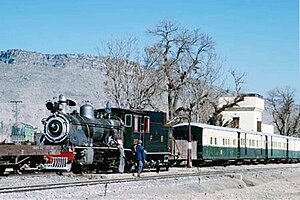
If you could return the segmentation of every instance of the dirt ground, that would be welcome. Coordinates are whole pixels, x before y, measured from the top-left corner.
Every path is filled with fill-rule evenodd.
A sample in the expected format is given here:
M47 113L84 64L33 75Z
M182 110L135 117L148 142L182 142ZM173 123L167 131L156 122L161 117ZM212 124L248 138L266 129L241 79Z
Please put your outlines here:
M255 200L260 199L300 199L300 165L294 165L296 168L289 168L290 165L277 165L273 165L275 169L262 169L262 171L252 171L250 167L246 172L240 173L229 173L224 175L214 176L195 177L170 181L169 183L153 184L150 188L149 185L132 188L130 190L108 193L107 195L107 199L115 198L118 199L205 199L209 200L214 199L251 199ZM224 169L225 172L228 169Z

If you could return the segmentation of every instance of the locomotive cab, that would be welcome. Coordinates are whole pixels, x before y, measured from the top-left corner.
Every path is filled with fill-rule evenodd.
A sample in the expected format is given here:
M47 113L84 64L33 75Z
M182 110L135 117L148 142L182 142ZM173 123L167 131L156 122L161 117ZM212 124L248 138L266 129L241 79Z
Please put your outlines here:
M147 153L146 158L146 164L145 168L157 168L158 165L168 168L169 163L168 159L170 155L168 147L168 142L169 136L168 129L165 125L166 119L166 114L162 112L144 111L131 110L115 108L111 108L111 112L110 114L112 118L120 119L124 124L125 131L124 138L124 148L133 150L134 146L137 145L139 140L142 140L144 146ZM105 109L100 109L95 111L98 116L105 115ZM133 161L133 156L131 152L131 156Z

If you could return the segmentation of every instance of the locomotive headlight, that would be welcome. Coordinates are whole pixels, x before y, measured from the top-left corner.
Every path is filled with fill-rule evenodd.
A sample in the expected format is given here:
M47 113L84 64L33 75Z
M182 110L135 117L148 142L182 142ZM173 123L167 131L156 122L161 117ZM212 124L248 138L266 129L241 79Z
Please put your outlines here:
M51 142L54 143L58 143L63 141L68 136L69 130L69 122L67 118L62 114L53 114L45 121L44 130L46 139Z

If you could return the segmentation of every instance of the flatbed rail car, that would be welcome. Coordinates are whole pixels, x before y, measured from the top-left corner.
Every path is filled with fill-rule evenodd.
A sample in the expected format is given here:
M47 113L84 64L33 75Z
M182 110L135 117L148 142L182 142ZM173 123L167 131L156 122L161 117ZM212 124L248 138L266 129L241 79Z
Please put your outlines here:
M52 169L64 170L64 166L69 162L65 158L68 156L62 155L61 150L61 146L55 145L28 145L6 144L0 144L0 175L3 175L7 168L11 168L15 171L19 172L19 171L28 169L35 170L44 170L51 169L51 166L57 166ZM62 159L66 160L65 162L57 162L57 159L63 160Z
M190 123L192 140L192 158L193 164L199 165L212 163L217 164L228 164L232 162L238 164L248 163L289 162L296 162L300 161L300 138L291 137L274 134L260 132L248 131L239 129L215 126L198 123ZM187 150L188 127L189 123L182 123L173 126L173 136L175 140L172 149L173 153L178 153L178 151L182 152L178 160L185 161L187 158L186 154Z

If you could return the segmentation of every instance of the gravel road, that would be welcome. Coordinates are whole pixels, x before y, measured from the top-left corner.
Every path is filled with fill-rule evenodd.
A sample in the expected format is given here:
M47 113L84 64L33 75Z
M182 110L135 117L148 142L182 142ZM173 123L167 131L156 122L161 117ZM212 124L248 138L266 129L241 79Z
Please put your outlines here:
M0 194L0 199L82 199L175 199L256 199L300 199L300 164L279 164L277 165L230 166L226 167L194 168L190 169L184 168L173 168L168 172L162 172L159 174L176 173L182 173L194 171L201 173L212 171L224 171L223 175L186 177L180 178L175 178L164 180L157 180L143 181L142 178L136 178L137 182L123 183L117 183L106 185L99 185L76 187L61 189L56 189L44 191L26 192L14 194ZM51 174L40 176L9 176L0 178L0 187L7 187L13 185L24 185L45 183L52 182L61 182L97 179L113 179L121 176L126 177L132 177L132 174L121 174L89 175L77 176L70 174L65 174L62 176ZM141 176L150 176L155 173L144 172ZM232 173L238 169L243 169L243 172Z

